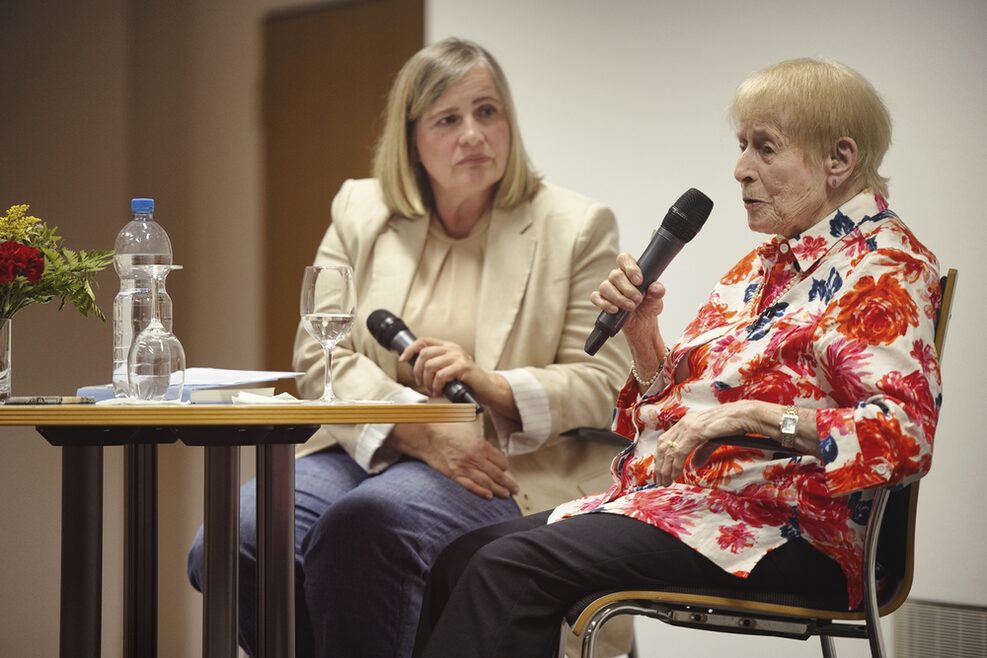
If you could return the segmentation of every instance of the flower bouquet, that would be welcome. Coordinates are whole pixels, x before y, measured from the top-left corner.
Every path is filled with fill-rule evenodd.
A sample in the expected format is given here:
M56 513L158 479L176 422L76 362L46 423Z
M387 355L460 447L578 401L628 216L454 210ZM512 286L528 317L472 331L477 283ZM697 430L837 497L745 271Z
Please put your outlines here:
M112 263L113 252L109 250L74 251L63 247L55 227L48 227L41 219L27 214L30 206L24 204L11 206L0 218L0 400L10 395L10 329L11 319L17 311L31 304L45 304L58 297L61 309L66 302L70 303L84 316L94 315L105 321L105 317L96 304L92 285L95 275Z

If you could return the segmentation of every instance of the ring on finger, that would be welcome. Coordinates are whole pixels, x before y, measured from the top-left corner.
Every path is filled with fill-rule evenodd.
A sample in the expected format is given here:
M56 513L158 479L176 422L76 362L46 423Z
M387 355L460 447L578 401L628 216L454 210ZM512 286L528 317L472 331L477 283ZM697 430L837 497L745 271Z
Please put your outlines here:
M676 449L678 445L676 440L673 439L666 442L667 447L671 450L675 450Z

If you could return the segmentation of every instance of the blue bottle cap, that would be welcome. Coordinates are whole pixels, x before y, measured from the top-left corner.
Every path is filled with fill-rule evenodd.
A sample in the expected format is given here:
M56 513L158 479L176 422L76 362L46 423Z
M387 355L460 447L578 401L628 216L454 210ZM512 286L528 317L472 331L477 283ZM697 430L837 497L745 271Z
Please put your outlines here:
M153 198L133 198L131 201L131 212L134 213L146 214L154 212L154 202Z

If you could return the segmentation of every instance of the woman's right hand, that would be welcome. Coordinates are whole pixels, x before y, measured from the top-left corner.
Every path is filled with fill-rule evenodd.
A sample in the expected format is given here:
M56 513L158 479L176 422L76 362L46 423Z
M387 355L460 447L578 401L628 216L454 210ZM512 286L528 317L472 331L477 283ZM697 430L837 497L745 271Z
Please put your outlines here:
M464 428L455 424L437 423L433 424L396 424L387 440L388 447L424 462L444 475L455 481L471 492L485 499L506 498L518 492L518 484L507 474L508 464L507 457L479 435L472 428Z
M653 346L658 333L657 326L657 317L663 310L664 285L657 281L653 282L643 294L637 288L643 281L643 275L634 257L625 251L617 256L617 266L590 296L592 303L605 312L613 314L621 310L628 311L629 315L622 329L632 347L638 345L644 348Z

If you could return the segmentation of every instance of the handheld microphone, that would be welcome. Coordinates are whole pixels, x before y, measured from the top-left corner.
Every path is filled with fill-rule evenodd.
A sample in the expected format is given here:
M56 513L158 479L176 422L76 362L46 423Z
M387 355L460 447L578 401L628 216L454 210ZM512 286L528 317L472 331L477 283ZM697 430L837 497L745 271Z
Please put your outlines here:
M373 337L383 346L400 354L416 339L402 320L387 310L379 309L372 312L367 319L367 327ZM458 380L452 380L443 387L443 393L449 400L459 403L470 403L474 405L478 413L483 411L482 406L477 402L468 386ZM417 359L417 355L409 361L412 366Z
M670 208L646 249L637 262L643 274L643 281L637 288L643 293L663 272L681 248L695 236L708 218L714 204L705 194L691 187ZM607 340L617 334L625 323L629 312L625 310L619 310L616 314L600 313L583 349L590 355L594 355Z

